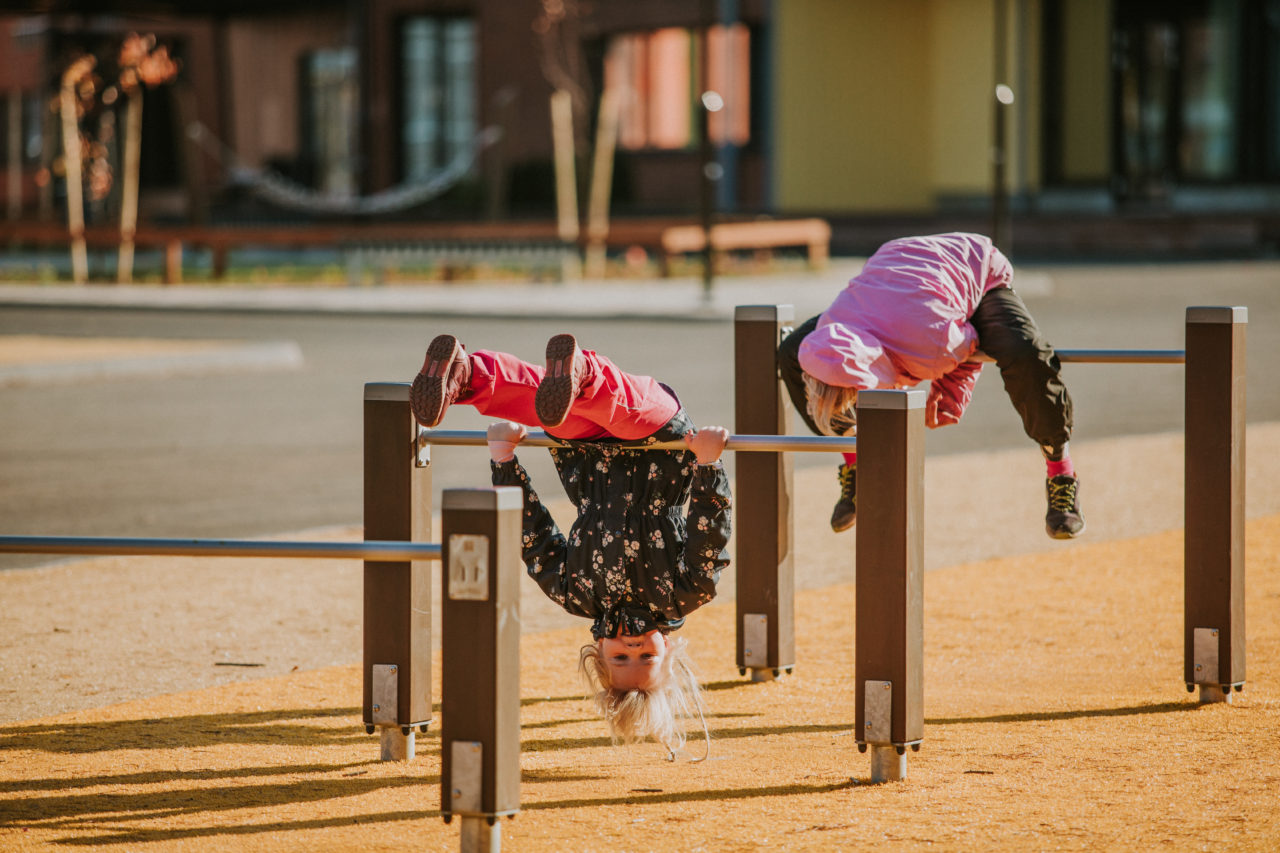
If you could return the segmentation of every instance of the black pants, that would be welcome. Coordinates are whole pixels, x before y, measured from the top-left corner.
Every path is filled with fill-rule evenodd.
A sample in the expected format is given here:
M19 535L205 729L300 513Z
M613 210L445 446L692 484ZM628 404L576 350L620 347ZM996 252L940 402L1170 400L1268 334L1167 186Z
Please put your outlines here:
M1053 349L1041 334L1021 298L1010 288L996 288L986 293L969 320L978 332L978 348L997 362L1008 396L1022 420L1026 434L1039 445L1058 449L1070 439L1073 423L1072 400L1061 378L1060 362ZM797 412L812 432L820 433L807 411L805 384L798 357L800 344L815 328L819 318L815 316L800 325L780 343L777 359L781 377Z

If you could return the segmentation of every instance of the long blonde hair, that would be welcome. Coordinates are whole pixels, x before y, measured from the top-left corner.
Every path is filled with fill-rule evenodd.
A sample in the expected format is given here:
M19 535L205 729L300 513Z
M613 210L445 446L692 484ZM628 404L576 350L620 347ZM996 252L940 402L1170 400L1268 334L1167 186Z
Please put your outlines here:
M856 435L856 404L858 389L853 387L832 386L806 373L803 375L806 391L806 406L808 413L823 434L833 436Z
M591 700L608 724L614 742L632 743L651 737L666 747L672 760L686 742L686 736L679 720L696 716L701 720L709 751L709 733L706 726L700 684L692 666L686 639L668 638L668 650L662 661L662 672L650 690L616 688L612 685L611 672L597 643L586 644L580 648L579 670Z

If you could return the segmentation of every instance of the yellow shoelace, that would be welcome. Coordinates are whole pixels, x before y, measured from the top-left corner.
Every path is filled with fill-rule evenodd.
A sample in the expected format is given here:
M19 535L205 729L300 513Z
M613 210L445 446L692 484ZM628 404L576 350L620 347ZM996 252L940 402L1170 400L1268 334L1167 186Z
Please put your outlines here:
M1049 503L1050 509L1061 512L1073 512L1075 507L1077 481L1073 480L1066 482L1049 482Z

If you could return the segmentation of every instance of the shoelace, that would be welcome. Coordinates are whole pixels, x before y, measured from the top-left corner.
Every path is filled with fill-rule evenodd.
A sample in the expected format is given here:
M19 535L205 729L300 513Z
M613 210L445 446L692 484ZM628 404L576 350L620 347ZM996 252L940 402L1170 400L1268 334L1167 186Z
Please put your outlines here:
M1071 480L1066 482L1049 482L1049 505L1051 510L1067 513L1075 511L1077 481Z
M839 483L841 487L842 495L848 495L848 493L854 486L856 474L856 467L848 465L840 466L838 473Z

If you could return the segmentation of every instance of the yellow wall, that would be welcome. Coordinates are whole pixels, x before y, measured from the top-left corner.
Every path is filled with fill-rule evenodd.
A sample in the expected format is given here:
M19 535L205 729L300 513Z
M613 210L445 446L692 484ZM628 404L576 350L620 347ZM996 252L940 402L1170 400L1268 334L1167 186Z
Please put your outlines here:
M777 4L777 59L775 184L779 209L847 211L933 211L940 196L983 196L991 191L994 93L993 0L786 0ZM1016 102L1007 109L1008 185L1011 192L1039 184L1039 0L1006 0L1008 83L1015 88ZM1021 51L1016 27L1021 19L1025 44Z
M1043 111L1043 43L1041 32L1042 5L1039 0L1026 0L1023 13L1024 41L1020 56L1014 55L1014 79L1019 81L1018 102L1021 111L1017 116L1019 131L1014 172L1021 179L1015 189L1037 190L1041 187L1043 166L1041 155ZM1015 36L1011 36L1012 51L1019 51Z
M1063 133L1063 179L1070 181L1102 181L1109 176L1109 141L1111 133L1109 97L1110 87L1108 58L1111 6L1110 0L1074 0L1063 4L1064 52Z
M934 56L933 71L928 84L933 91L930 130L934 146L932 162L932 185L937 193L945 195L985 192L990 188L994 77L992 0L935 0L930 4L934 36L928 48Z
M931 204L930 75L930 0L786 0L775 5L777 30L775 161L776 200L780 209L911 211Z
M1005 50L1006 74L1003 80L996 80L994 31L995 19L992 0L932 0L934 65L932 126L934 139L933 186L940 195L984 195L991 192L994 168L991 153L995 138L995 85L1001 81L1013 89L1015 101L1005 109L1006 179L1010 193L1039 184L1039 127L1041 119L1040 26L1041 9L1038 0L1005 0Z

